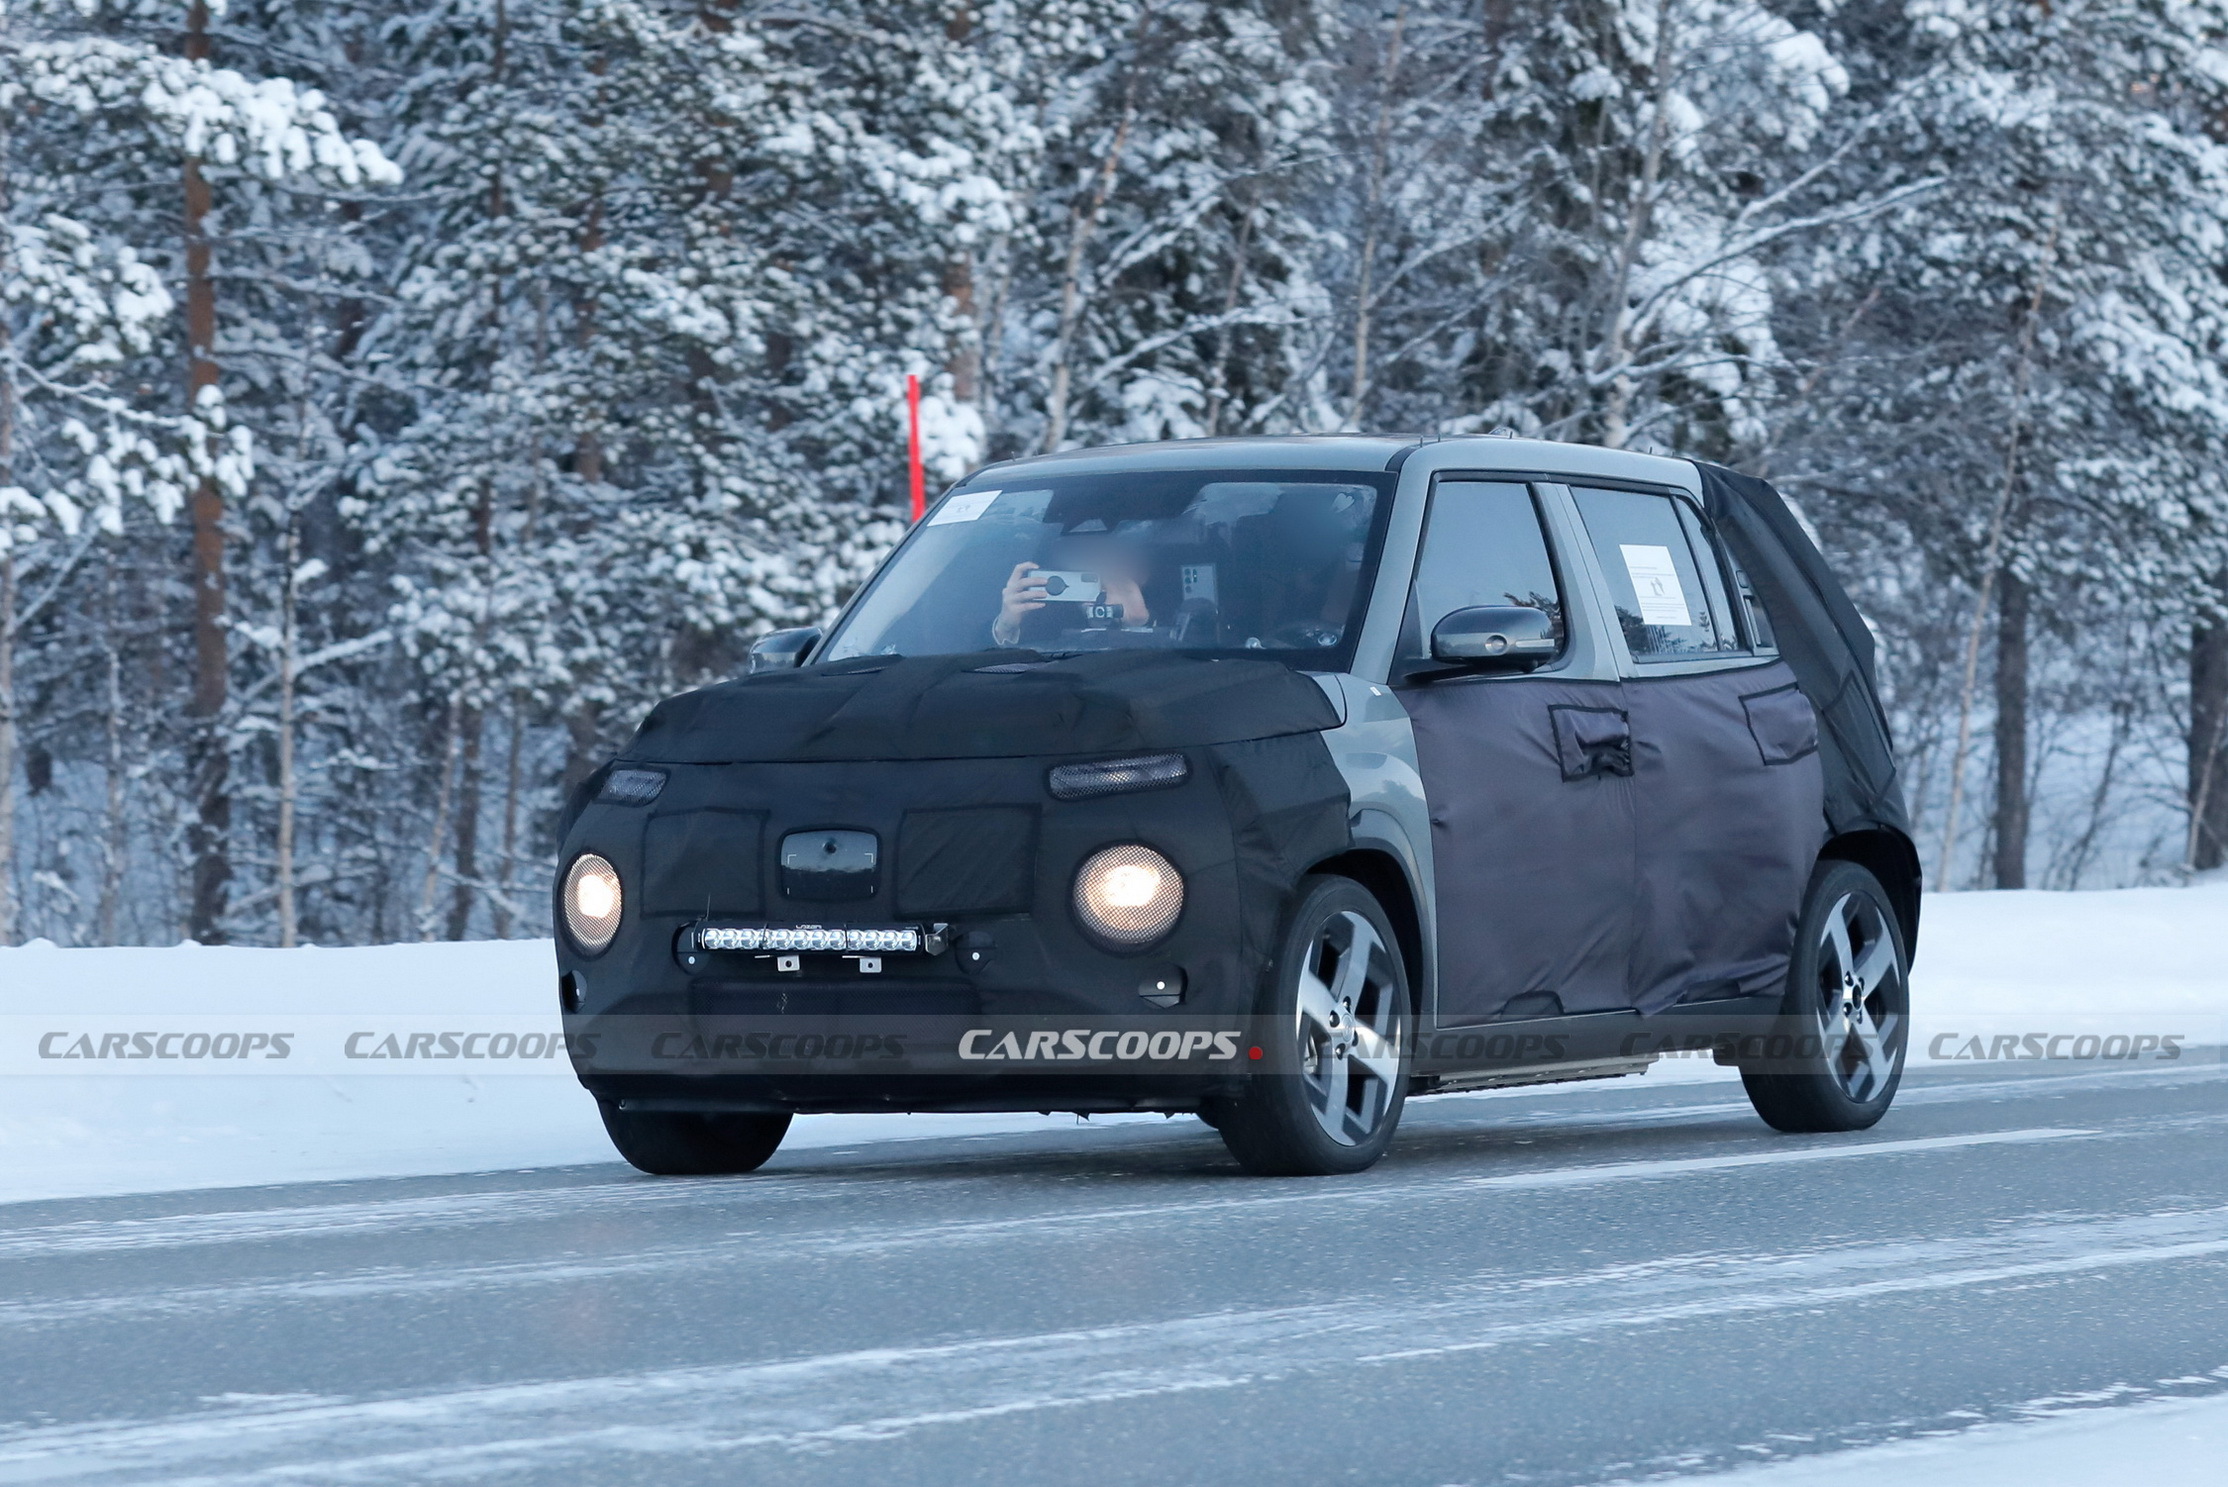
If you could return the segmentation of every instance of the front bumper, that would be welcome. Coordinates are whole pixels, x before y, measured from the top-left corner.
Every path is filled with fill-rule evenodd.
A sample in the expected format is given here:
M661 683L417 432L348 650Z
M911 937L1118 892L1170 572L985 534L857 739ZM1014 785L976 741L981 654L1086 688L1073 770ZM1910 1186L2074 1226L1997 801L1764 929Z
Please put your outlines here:
M569 827L561 861L592 850L610 859L629 888L618 936L603 954L587 956L559 930L557 947L568 1038L579 1078L597 1097L643 1108L813 1111L1194 1109L1240 1075L1256 1042L1247 1031L1291 883L1345 839L1346 795L1316 735L1191 750L1191 779L1171 789L1058 802L1044 788L1050 759L658 766L670 775L654 809L591 803ZM1139 951L1111 948L1086 932L1070 905L1075 873L1093 851L1139 841L1166 855L1185 878L1185 908L1167 937ZM837 828L874 833L886 850L872 897L836 903L791 896L774 854L787 832ZM969 811L998 828L978 854L950 826ZM688 820L722 822L709 858ZM994 853L1010 871L976 871L976 859ZM692 873L674 873L676 853L694 853ZM873 937L912 934L917 951ZM718 902L695 884L724 882Z
M675 1018L626 1015L574 1019L569 1044L581 1081L600 1098L639 1108L709 1110L866 1111L919 1110L1190 1110L1231 1085L1257 1054L1249 1018L1165 1012L1087 1019L1046 1015L832 1014L808 1012Z

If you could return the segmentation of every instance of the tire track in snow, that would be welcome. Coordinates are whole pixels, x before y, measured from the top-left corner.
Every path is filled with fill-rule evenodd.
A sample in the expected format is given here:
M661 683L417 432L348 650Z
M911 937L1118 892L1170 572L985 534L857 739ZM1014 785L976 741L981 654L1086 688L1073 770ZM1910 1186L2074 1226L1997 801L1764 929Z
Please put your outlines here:
M125 1293L0 1303L0 1329L143 1317L200 1315L247 1306L512 1289L711 1268L730 1273L753 1258L739 1240L779 1238L783 1261L810 1255L870 1255L931 1247L1000 1242L1012 1238L1173 1223L1185 1226L1297 1205L1320 1211L1328 1201L1312 1183L1303 1190L1136 1205L1077 1207L1004 1219L963 1219L893 1226L878 1220L797 1234L738 1230L719 1243L664 1247L597 1258L570 1254L543 1260L381 1267L345 1274L282 1280L251 1280L197 1287L166 1286ZM1340 1208L1462 1200L1482 1190L1546 1189L1663 1180L1722 1170L1889 1155L1920 1154L2093 1136L2090 1129L2044 1128L1899 1141L1862 1141L1703 1157L1580 1166L1492 1176L1443 1178L1360 1187L1339 1195Z
M2219 1260L2228 1255L2228 1207L2116 1217L2042 1217L1957 1239L1878 1240L1781 1254L1701 1254L1561 1276L1555 1287L1487 1275L1422 1293L1247 1311L1210 1311L1107 1327L948 1340L767 1360L360 1398L290 1398L161 1417L0 1432L0 1482L97 1482L157 1477L168 1483L235 1483L279 1477L375 1483L552 1471L562 1463L751 1451L795 1451L893 1439L955 1423L1174 1393L1230 1389L1324 1370L1413 1365L1527 1343L1862 1303L1914 1294L2087 1276L2130 1267Z
M0 1260L370 1234L386 1235L497 1224L550 1221L603 1212L625 1212L671 1206L696 1209L724 1202L758 1206L798 1203L822 1204L837 1193L852 1198L916 1192L919 1180L878 1164L869 1172L851 1173L829 1169L681 1182L636 1178L566 1187L509 1189L113 1219L92 1219L14 1226L0 1224ZM2019 1078L1908 1086L1897 1097L1900 1106L1935 1106L2121 1087L2135 1081L2147 1086L2228 1080L2228 1066ZM1498 1119L1469 1119L1430 1128L1440 1136L1511 1129L1595 1129L1646 1128L1721 1115L1746 1115L1750 1107L1743 1101L1627 1110L1516 1112ZM1011 1186L1009 1177L988 1169L981 1176L938 1174L939 1191L949 1192L955 1184ZM1384 1189L1351 1182L1346 1191L1355 1196Z

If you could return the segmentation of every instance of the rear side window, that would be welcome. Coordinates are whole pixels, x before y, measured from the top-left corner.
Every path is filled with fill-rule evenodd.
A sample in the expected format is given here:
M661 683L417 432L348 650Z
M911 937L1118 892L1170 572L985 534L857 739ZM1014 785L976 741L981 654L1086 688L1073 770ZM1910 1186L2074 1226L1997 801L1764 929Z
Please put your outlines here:
M1573 487L1572 492L1607 579L1629 650L1639 660L1672 660L1739 651L1740 647L1719 565L1698 519L1687 505L1671 497L1643 492Z
M1532 494L1523 483L1440 482L1434 494L1414 581L1410 618L1415 628L1411 645L1421 654L1438 622L1454 610L1478 606L1527 606L1546 610L1556 639L1565 635L1562 597Z

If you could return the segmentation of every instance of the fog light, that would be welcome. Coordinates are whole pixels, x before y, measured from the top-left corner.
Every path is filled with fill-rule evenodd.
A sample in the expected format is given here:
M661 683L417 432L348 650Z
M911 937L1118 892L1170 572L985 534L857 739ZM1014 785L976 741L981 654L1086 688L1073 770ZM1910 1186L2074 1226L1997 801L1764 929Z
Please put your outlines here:
M1141 946L1156 941L1171 929L1183 908L1184 888L1181 876L1165 856L1141 844L1125 844L1104 848L1087 859L1078 874L1073 895L1077 913L1090 930L1120 946Z
M590 954L599 953L609 946L619 926L623 907L623 894L620 879L614 867L598 854L585 853L575 859L566 876L562 898L566 927L578 945Z

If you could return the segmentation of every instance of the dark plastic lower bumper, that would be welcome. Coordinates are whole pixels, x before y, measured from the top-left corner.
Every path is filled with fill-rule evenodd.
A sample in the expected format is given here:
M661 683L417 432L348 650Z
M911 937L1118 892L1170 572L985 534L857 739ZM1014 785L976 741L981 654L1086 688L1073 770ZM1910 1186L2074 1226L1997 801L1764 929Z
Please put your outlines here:
M567 1031L576 1073L595 1096L641 1108L811 1111L1190 1110L1238 1078L1258 1047L1247 1017L1158 1010L1113 1015L1051 1008L1031 1012L768 1009L753 1011L613 1014L567 1018Z
M581 1080L598 1098L644 1109L820 1112L1193 1110L1231 1092L1260 1064L1264 1047L1281 1032L1257 1016L1186 1010L1104 1013L1058 1008L1048 996L1032 1009L941 1011L764 1009L699 1015L642 1013L568 1018L569 1045ZM1776 999L1759 997L1673 1010L1646 1018L1630 1013L1421 1029L1414 1038L1413 1093L1637 1073L1662 1057L1803 1068L1818 1054L1777 1010Z

